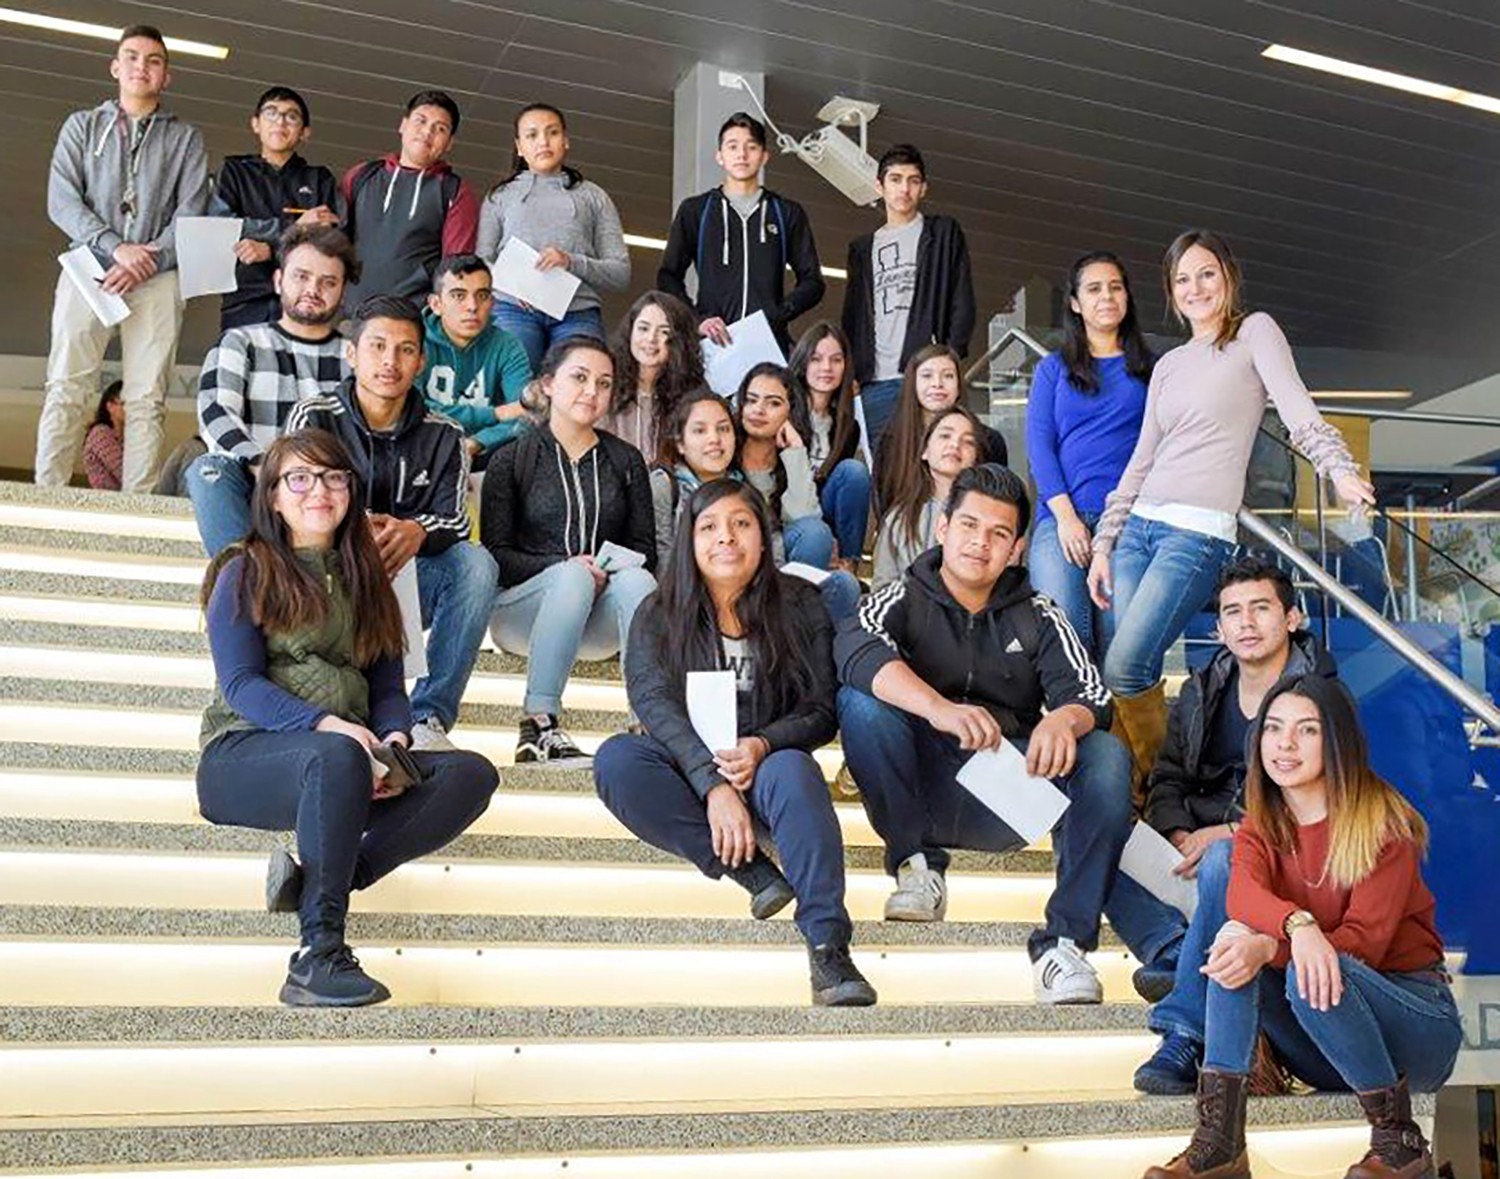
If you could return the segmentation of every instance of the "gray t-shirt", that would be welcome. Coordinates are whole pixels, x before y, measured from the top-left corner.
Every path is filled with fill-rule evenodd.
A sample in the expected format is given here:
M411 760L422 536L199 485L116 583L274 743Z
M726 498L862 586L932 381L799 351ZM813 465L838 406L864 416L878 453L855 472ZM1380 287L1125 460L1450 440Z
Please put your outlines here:
M924 220L919 214L912 222L899 228L883 227L875 232L872 249L872 266L874 313L875 381L898 380L902 376L901 358L916 281L917 254Z
M726 668L735 674L737 694L744 696L754 694L754 660L747 641L742 638L732 638L721 633L721 639Z
M727 200L743 220L748 220L760 203L762 192L760 188L756 188L752 193L740 195L726 194Z

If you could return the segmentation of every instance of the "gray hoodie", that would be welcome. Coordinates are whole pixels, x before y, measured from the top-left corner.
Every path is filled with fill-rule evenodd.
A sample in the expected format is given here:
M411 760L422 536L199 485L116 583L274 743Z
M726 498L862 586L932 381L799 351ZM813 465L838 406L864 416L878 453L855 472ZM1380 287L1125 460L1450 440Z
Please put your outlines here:
M200 131L160 107L146 118L134 165L135 193L134 212L128 215L122 206L130 175L131 121L113 98L92 109L74 112L63 124L53 155L48 186L48 217L69 237L73 246L88 245L105 268L112 266L114 249L125 242L158 245L157 266L162 272L176 267L174 221L178 215L203 215L208 197L207 159Z

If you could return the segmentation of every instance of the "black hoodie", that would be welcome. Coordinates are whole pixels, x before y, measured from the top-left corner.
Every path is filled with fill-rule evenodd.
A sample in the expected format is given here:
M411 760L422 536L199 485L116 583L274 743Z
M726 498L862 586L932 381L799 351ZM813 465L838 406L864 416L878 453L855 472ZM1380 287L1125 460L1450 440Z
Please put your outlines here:
M874 677L887 663L903 659L922 680L950 701L984 706L996 718L1007 738L1026 739L1047 711L1076 703L1093 713L1098 728L1107 728L1111 718L1111 696L1076 633L1053 601L1031 589L1025 569L1009 567L1001 574L985 607L973 615L958 602L940 579L942 550L934 547L915 559L903 578L864 599L856 615L841 624L834 648L841 682L873 696Z
M354 390L354 377L349 377L333 395L308 398L292 408L285 432L314 427L332 432L346 447L367 490L366 508L370 511L420 523L428 533L418 555L434 557L470 535L470 522L467 507L469 460L463 429L448 417L428 411L420 393L409 389L395 429L375 432L367 423Z
M1211 764L1204 761L1215 718L1235 680L1236 659L1228 649L1221 646L1206 665L1189 676L1171 710L1166 737L1149 782L1145 816L1147 822L1164 835L1176 830L1193 831L1242 817L1242 785L1246 759L1230 764ZM1293 632L1285 675L1317 674L1331 679L1338 675L1334 660L1313 635L1305 631Z

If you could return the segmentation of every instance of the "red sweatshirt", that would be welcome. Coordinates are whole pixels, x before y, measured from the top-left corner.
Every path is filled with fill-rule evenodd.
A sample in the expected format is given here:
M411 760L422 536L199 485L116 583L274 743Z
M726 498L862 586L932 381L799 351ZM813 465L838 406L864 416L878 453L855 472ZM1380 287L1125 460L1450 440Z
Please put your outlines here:
M1343 889L1323 880L1329 837L1327 820L1298 828L1296 855L1277 852L1249 821L1242 825L1235 836L1228 894L1228 916L1279 942L1272 965L1283 969L1290 959L1290 948L1282 927L1291 912L1302 909L1310 911L1334 948L1384 972L1404 972L1428 968L1442 961L1443 946L1434 922L1435 900L1421 877L1419 848L1408 840L1388 840L1370 874L1351 889Z

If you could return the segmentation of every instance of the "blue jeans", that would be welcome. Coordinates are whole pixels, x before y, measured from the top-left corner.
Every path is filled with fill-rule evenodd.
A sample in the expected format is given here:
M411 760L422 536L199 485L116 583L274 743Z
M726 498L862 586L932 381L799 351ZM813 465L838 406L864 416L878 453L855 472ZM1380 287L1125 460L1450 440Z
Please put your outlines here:
M1250 1070L1257 1032L1264 1029L1279 1058L1295 1076L1318 1089L1367 1092L1392 1086L1404 1075L1412 1092L1436 1092L1452 1073L1462 1036L1459 1014L1447 981L1434 971L1383 973L1342 952L1338 958L1345 991L1341 1003L1321 1013L1298 995L1295 964L1282 970L1266 966L1251 983L1231 991L1212 981L1208 987L1205 1067L1242 1074Z
M494 322L518 339L526 353L532 372L537 373L547 349L553 344L569 336L584 335L605 339L605 331L600 308L586 308L567 312L561 320L556 320L544 312L505 302L497 302L494 311Z
M783 530L785 561L803 563L820 570L827 570L832 560L834 540L832 531L820 516L809 516L787 523ZM857 579L847 572L837 571L830 574L818 587L823 602L835 626L844 619L853 615L858 608L860 589Z
M1087 569L1073 565L1066 557L1059 542L1056 518L1049 515L1034 525L1027 553L1031 584L1036 590L1052 599L1062 611L1096 664L1101 663L1109 642L1113 617L1111 611L1101 611L1091 600L1087 587ZM1099 517L1097 513L1078 513L1091 530L1096 528Z
M412 756L428 777L396 798L373 800L370 757L361 745L341 733L248 731L226 733L203 750L197 773L197 791L202 814L209 822L268 830L294 830L304 878L300 909L302 944L322 948L343 943L349 890L369 887L402 864L441 849L474 822L487 807L498 782L497 770L486 758L471 752L415 752Z
M1184 632L1191 618L1205 607L1215 591L1219 574L1236 546L1219 538L1131 515L1119 538L1112 558L1114 632L1102 668L1105 683L1116 696L1136 696L1154 687L1161 678L1165 653Z
M844 851L840 829L821 770L809 752L784 748L768 755L757 769L752 788L743 795L756 822L766 828L797 899L796 924L809 945L848 945L852 927L844 904L845 886ZM601 746L593 761L597 794L616 818L642 840L689 861L710 878L722 877L726 867L714 852L704 802L680 772L665 745L650 735L616 734Z
M1200 1044L1204 1043L1208 980L1201 972L1214 939L1227 920L1227 896L1233 840L1221 840L1211 845L1200 859L1197 877L1198 904L1180 949L1173 989L1150 1013L1148 1027L1159 1034L1180 1034Z
M859 459L845 459L838 463L825 481L820 492L820 502L824 519L836 538L840 558L857 561L862 554L868 521L871 493L871 481L868 469Z
M903 382L901 378L883 381L873 381L861 387L860 394L866 427L869 433L868 443L872 459L877 458L880 444L887 426L895 411Z
M644 568L623 570L610 575L606 587L596 595L593 576L582 563L572 560L562 560L519 585L499 591L491 621L491 635L501 649L528 657L527 684L523 706L528 715L560 715L562 694L576 659L603 659L620 652L623 657L632 618L641 602L656 589L655 579Z
M414 719L420 721L435 717L446 729L452 729L457 721L462 697L473 669L498 590L498 567L488 551L476 543L462 540L435 556L417 556L417 578L423 626L428 630L427 651L428 675L417 681L410 696Z
M970 757L952 736L938 732L923 720L846 685L837 700L844 752L870 821L885 845L885 868L893 876L904 859L923 852L930 867L941 872L948 866L950 847L1003 852L1023 847L1025 841L955 780L957 772ZM1110 734L1094 730L1079 742L1074 772L1056 784L1073 800L1053 831L1057 885L1046 906L1046 927L1031 934L1031 953L1035 959L1059 937L1071 938L1084 951L1097 947L1100 917L1116 883L1118 863L1132 825L1128 753Z
M186 466L183 476L194 510L197 525L209 558L214 557L230 545L243 539L250 530L250 502L254 481L246 464L228 454L206 454Z

